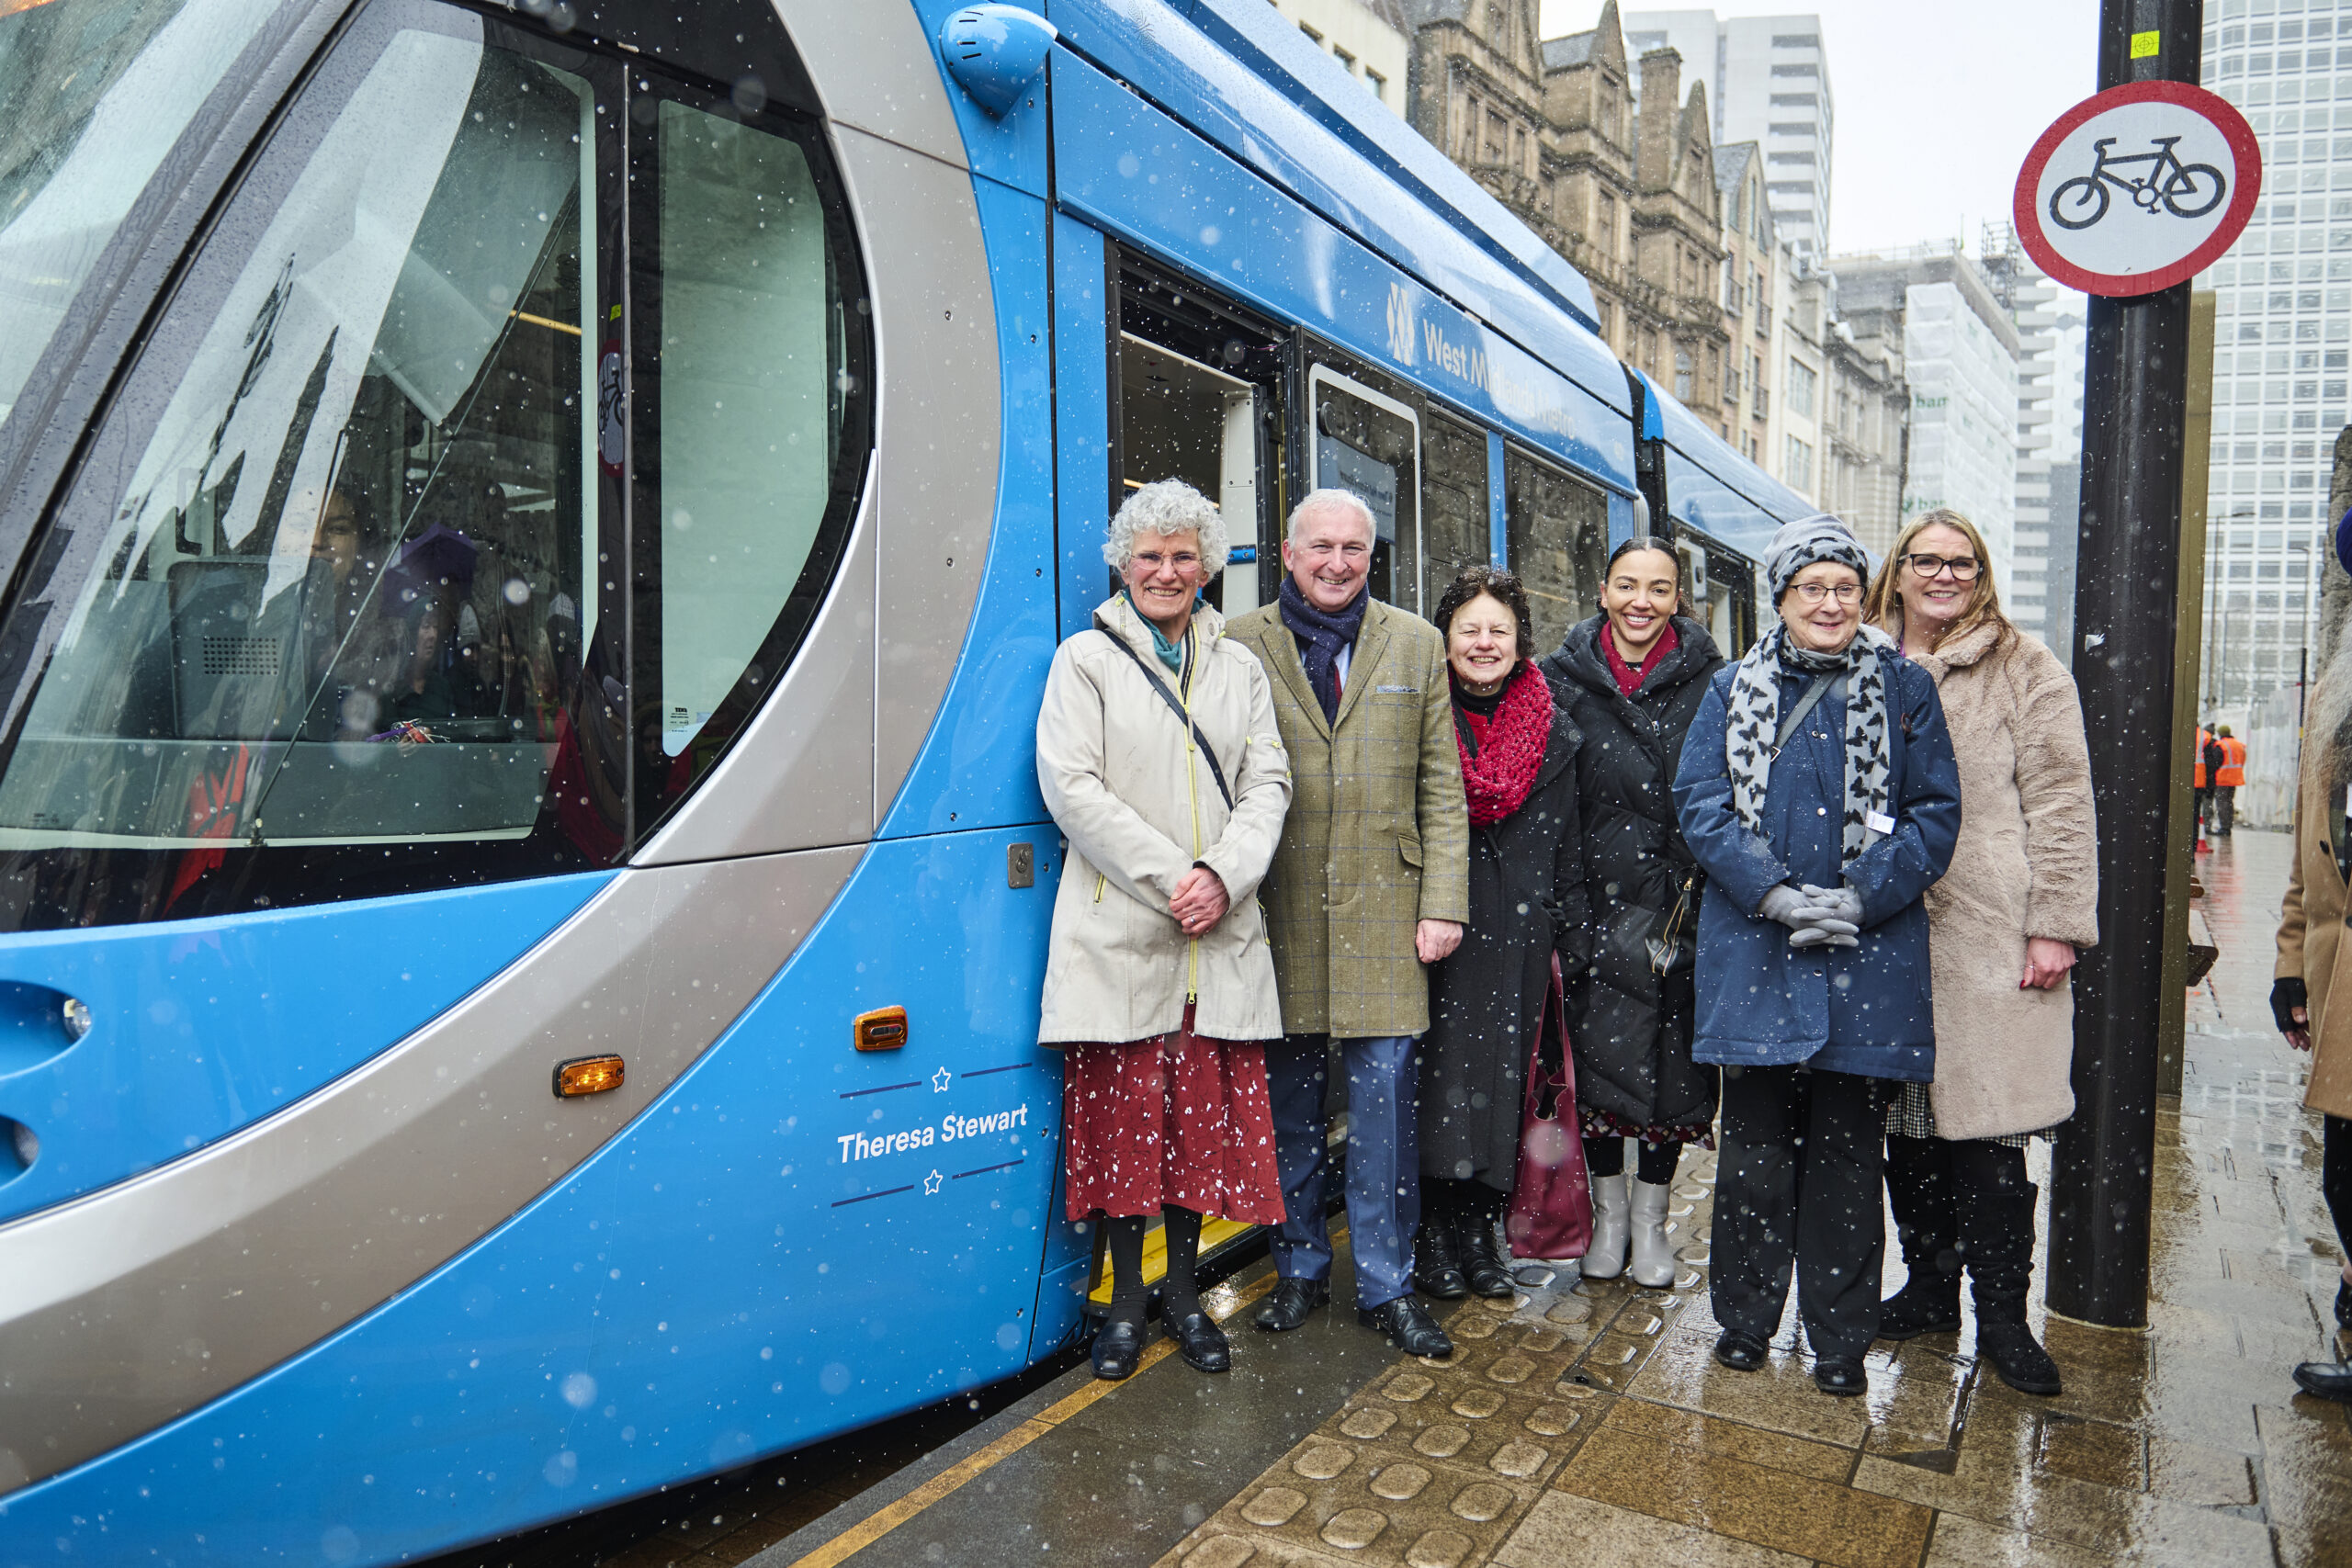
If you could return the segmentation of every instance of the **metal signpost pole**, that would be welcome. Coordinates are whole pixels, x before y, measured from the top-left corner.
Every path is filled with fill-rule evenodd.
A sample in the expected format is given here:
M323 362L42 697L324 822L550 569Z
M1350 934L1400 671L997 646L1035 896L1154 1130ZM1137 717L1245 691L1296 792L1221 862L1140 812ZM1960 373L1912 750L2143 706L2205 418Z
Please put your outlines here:
M2146 1317L2166 867L2150 847L2168 841L2180 499L2190 311L2188 282L2131 298L2092 298L2088 310L2084 449L2073 665L2083 699L2099 827L2099 943L2075 970L2075 1114L2060 1133L2052 1160L2047 1301L2052 1312L2105 1326L2140 1326ZM2102 90L2145 80L2198 81L2202 0L2102 0L2098 84Z

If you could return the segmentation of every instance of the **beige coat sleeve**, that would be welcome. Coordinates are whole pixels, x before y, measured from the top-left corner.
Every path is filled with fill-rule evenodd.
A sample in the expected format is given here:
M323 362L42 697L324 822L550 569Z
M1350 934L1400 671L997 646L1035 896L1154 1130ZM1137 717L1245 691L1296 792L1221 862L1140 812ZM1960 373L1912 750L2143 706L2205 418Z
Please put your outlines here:
M2098 846L2095 809L2084 721L2075 682L2047 649L2030 642L2024 647L2030 656L2013 731L2018 748L2017 784L2024 821L2030 881L2025 933L2088 948L2098 944Z
M2306 922L2304 877L2302 869L2305 820L2305 789L2299 787L2292 815L2291 842L2294 850L2290 858L2290 878L2281 907L2281 916L2277 936L2278 955L2274 967L2274 978L2303 978Z
M1416 815L1424 857L1418 919L1467 923L1468 823L1460 755L1452 709L1449 674L1442 640L1430 640L1422 681L1424 698L1417 785Z
M1199 858L1219 876L1232 903L1238 906L1251 897L1267 872L1278 844L1294 788L1288 757L1277 729L1269 679L1260 660L1241 644L1234 644L1247 667L1248 729L1238 761L1226 760L1235 775L1230 781L1235 795L1232 811L1217 839Z
M1036 761L1040 787L1047 810L1076 852L1132 898L1150 908L1165 911L1183 874L1192 867L1191 856L1112 793L1107 784L1106 755L1109 726L1126 716L1107 707L1102 685L1106 665L1084 660L1082 649L1091 637L1083 636L1066 641L1057 652L1048 675L1037 725ZM1167 722L1156 709L1148 715L1154 722Z

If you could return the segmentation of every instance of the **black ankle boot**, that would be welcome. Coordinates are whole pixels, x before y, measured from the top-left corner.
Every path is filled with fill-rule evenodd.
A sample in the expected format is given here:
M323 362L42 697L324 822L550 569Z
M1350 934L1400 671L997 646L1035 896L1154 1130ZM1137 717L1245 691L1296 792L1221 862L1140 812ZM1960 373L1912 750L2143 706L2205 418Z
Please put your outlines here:
M1457 1252L1453 1228L1442 1217L1431 1216L1421 1223L1416 1236L1414 1278L1419 1292L1433 1298L1452 1300L1464 1296L1468 1287Z
M1486 1299L1504 1299L1514 1295L1517 1286L1500 1249L1496 1221L1498 1216L1487 1201L1477 1201L1464 1207L1457 1215L1455 1234L1464 1277L1469 1292Z
M1928 1333L1956 1332L1961 1325L1960 1294L1961 1280L1959 1273L1929 1274L1915 1265L1905 1283L1895 1295L1883 1302L1877 1337L1892 1341L1907 1340Z

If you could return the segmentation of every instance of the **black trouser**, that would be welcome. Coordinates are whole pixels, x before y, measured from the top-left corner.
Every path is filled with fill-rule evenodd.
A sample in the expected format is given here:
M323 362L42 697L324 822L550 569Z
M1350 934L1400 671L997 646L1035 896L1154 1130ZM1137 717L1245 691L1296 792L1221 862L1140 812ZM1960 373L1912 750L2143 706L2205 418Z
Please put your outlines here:
M1669 1141L1657 1144L1641 1143L1637 1154L1637 1180L1653 1186L1670 1183L1679 1164L1680 1144ZM1624 1140L1622 1136L1587 1137L1583 1138L1589 1177L1609 1177L1622 1175L1624 1168Z
M2323 1114L2322 1190L2344 1254L2352 1257L2352 1120Z
M2215 816L2216 821L2215 831L2218 836L2232 836L2233 825L2233 799L2237 785L2215 785L2214 790L2216 804Z
M1768 1340L1780 1325L1793 1260L1801 1317L1816 1357L1860 1359L1877 1335L1884 1235L1881 1195L1886 1080L1791 1066L1725 1069L1722 1101L1723 1143L1713 1225L1712 1308L1722 1325Z
M2022 1322L2035 1251L2035 1188L2027 1179L2024 1148L1981 1139L1917 1139L1892 1134L1887 1139L1886 1183L1908 1271L1920 1285L1957 1292L1962 1269L1967 1271L1981 1322Z
M2193 786L2193 806L2197 833L2201 834L2208 830L2211 806L2211 785Z

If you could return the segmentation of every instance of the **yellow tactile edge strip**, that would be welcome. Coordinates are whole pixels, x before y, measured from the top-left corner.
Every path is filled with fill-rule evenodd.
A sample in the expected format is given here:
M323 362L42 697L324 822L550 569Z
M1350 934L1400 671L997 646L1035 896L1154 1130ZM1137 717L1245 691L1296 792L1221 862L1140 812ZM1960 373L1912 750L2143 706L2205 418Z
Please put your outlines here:
M1085 1385L880 1509L811 1552L796 1561L789 1568L833 1568L920 1514L1124 1384L1099 1379ZM1275 1280L1271 1272L1251 1285L1237 1291L1217 1290L1204 1294L1204 1303L1221 1297L1210 1310L1218 1322L1227 1321L1270 1291ZM1174 1341L1162 1336L1145 1349L1133 1377L1141 1375L1175 1350Z

